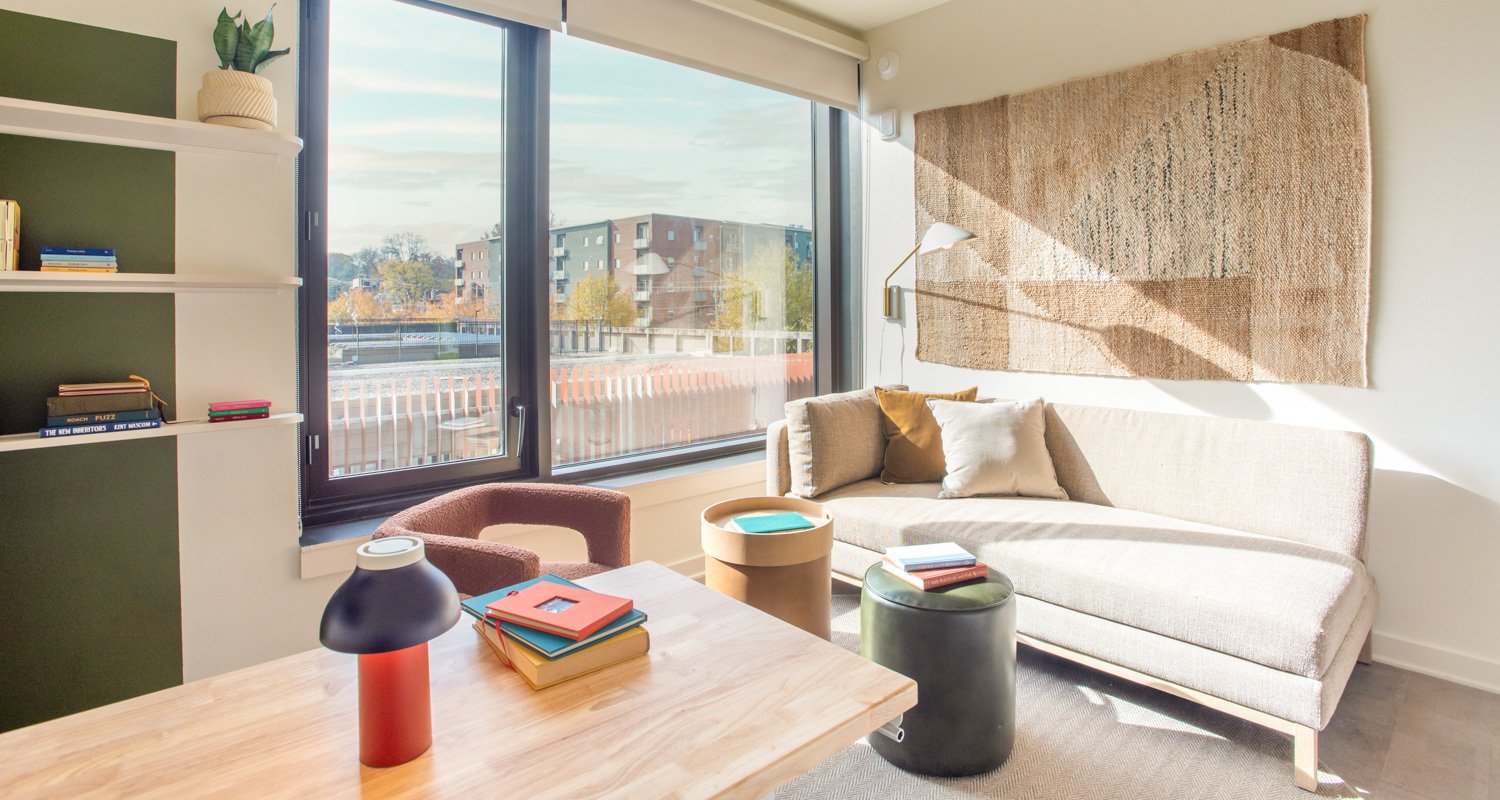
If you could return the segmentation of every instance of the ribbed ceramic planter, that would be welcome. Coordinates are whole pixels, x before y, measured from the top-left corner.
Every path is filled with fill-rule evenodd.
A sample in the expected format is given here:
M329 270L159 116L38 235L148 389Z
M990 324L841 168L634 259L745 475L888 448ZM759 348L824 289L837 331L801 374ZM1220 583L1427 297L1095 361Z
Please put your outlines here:
M277 108L270 81L253 73L215 69L204 74L202 87L198 93L198 119L203 122L259 130L273 130L276 124Z

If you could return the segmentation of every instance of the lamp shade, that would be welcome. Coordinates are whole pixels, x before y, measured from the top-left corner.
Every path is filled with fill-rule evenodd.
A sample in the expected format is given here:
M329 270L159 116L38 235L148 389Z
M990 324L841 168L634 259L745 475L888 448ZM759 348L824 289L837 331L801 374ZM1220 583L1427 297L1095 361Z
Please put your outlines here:
M927 254L935 251L949 249L955 245L976 238L974 234L957 226L942 222L935 222L924 235L919 246L919 254Z
M426 560L423 541L415 537L397 536L372 540L357 549L356 567L348 579L334 592L325 609L320 628L320 641L327 648L341 652L361 654L385 653L425 643L451 628L458 621L460 609L457 591L448 577Z

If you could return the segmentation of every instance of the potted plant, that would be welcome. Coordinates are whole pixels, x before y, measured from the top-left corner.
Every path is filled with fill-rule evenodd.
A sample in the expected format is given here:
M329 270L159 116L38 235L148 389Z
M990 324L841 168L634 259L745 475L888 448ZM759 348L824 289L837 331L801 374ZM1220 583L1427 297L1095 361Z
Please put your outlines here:
M215 49L221 61L219 68L205 73L198 97L198 117L200 121L250 129L273 130L276 124L277 108L270 81L257 74L272 60L289 53L289 49L271 50L274 28L271 10L264 19L252 25L240 12L232 16L224 8L220 13L213 35Z

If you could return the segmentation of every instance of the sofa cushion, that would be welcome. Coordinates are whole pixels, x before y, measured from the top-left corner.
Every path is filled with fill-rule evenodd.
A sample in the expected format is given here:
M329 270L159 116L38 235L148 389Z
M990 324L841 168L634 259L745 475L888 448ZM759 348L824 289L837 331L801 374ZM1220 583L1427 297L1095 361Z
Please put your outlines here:
M981 403L954 403L937 400L929 401L929 406L943 433L942 444L948 473L941 478L940 497L947 499L986 495L1015 495L1066 500L1068 496L1058 484L1054 467L1045 443L1043 399L1038 398L1028 401Z
M877 475L882 470L885 441L882 431L881 413L872 388L793 401L785 404L792 493L802 497L814 497L841 486Z
M977 397L977 387L946 394L920 393L877 387L875 391L886 441L881 479L885 483L916 483L942 480L946 472L941 430L927 403L928 399L971 402Z
M890 545L955 541L1010 577L1022 595L1311 678L1320 677L1328 667L1372 584L1362 563L1350 556L1296 542L1141 512L1073 501L1002 497L938 499L938 484L886 485L866 479L820 497L834 517L835 538L878 553Z

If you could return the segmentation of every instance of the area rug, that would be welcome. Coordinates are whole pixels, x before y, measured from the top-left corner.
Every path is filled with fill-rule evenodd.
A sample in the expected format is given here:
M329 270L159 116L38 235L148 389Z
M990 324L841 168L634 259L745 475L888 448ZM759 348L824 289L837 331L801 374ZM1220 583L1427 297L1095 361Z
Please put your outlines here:
M1370 253L1370 154L1362 15L1167 58L1128 70L967 105L920 112L915 123L917 232L940 220L974 231L976 242L919 259L916 280L917 357L921 360L981 369L1186 379L1367 385L1366 347Z
M1319 793L1299 791L1292 782L1290 738L1249 723L1022 647L1017 672L1017 739L1011 758L996 771L969 778L934 778L903 772L883 760L862 740L783 787L775 796L779 800L833 800L867 798L887 800L1058 800L1146 798L1153 800L1306 800L1311 797L1360 797L1364 794L1332 773L1322 773ZM833 641L849 650L858 651L859 623L858 595L834 595Z

